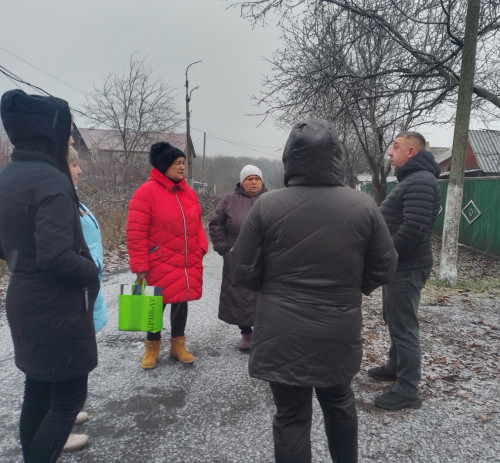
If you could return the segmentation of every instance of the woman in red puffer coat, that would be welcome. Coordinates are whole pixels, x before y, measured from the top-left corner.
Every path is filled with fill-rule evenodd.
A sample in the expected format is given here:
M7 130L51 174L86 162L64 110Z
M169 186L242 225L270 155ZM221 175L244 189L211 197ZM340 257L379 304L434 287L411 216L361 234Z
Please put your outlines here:
M162 287L164 307L167 303L171 303L171 334L170 355L176 358L183 363L193 363L194 357L185 348L185 338L184 333L187 317L188 301L200 299L202 292L202 278L203 274L202 259L208 248L207 240L201 219L201 210L196 194L184 181L185 156L182 151L165 142L160 142L152 145L150 152L150 160L153 167L151 171L149 180L138 188L130 201L127 225L127 244L131 270L141 281L144 277L149 285ZM161 343L161 332L153 333L148 331L145 352L141 364L144 369L151 369L156 365Z

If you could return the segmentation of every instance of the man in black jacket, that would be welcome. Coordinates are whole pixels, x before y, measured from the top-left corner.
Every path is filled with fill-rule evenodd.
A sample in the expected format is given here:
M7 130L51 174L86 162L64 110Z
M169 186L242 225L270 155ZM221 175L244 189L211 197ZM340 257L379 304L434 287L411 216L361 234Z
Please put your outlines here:
M311 462L310 436L313 388L322 408L329 447L333 462L357 463L357 416L351 381L360 368L362 352L361 325L361 308L362 294L369 294L376 288L390 281L396 268L397 256L387 227L377 205L369 195L345 187L340 143L335 130L328 121L313 119L294 124L283 154L285 188L265 193L256 200L229 255L233 277L240 285L259 291L249 364L250 376L269 382L276 407L273 428L276 463Z
M398 256L398 269L395 278L383 287L383 316L388 326L391 340L388 360L385 365L368 369L368 376L383 381L395 381L393 388L375 398L375 405L384 409L395 410L406 408L420 408L422 401L419 396L418 388L421 372L421 355L418 311L421 291L430 274L433 262L431 243L430 239L433 225L440 210L440 191L437 179L440 170L431 153L425 150L426 142L423 136L417 132L401 132L395 139L389 154L399 182L379 207L390 230Z

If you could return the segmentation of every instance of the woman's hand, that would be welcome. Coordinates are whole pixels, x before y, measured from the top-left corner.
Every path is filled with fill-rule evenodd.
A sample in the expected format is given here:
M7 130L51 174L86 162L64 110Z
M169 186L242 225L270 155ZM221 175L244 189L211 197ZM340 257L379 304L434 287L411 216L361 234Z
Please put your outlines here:
M137 275L136 276L138 280L142 283L142 279L143 280L145 279L148 272L139 272L135 274Z

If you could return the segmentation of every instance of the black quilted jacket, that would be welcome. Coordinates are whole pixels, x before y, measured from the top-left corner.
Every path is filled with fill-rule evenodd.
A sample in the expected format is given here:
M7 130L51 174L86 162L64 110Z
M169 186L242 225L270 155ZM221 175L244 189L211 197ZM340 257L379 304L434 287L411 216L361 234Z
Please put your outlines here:
M387 227L377 206L370 195L344 187L340 145L333 127L324 120L308 120L295 125L284 150L285 188L262 194L250 211L230 255L233 276L239 284L259 291L255 327L249 361L250 376L265 380L300 386L329 387L349 381L359 369L362 355L361 328L361 308L362 292L368 294L377 287L390 281L396 268L397 257Z
M417 268L431 268L433 263L432 250L430 241L432 229L440 208L440 191L438 181L440 170L431 153L427 151L421 151L395 171L399 182L379 207L388 226L399 256L398 270Z

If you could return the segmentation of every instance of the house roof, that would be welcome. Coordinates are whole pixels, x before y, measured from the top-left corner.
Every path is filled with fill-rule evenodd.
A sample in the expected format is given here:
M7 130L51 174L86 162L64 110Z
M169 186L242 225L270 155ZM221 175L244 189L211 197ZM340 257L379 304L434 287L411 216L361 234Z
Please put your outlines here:
M452 148L448 148L447 150L435 157L435 160L437 164L439 164L447 160L451 157L452 153Z
M123 147L119 131L117 130L85 128L77 128L85 144L88 149L96 148L100 150L115 151L122 151ZM186 134L170 133L150 133L143 141L139 147L138 152L149 152L151 144L160 141L165 141L178 148L184 152L186 145Z
M428 150L429 151L433 154L436 159L442 155L443 154L450 150L450 148L448 147L429 147Z
M471 148L478 163L480 170L486 173L500 173L500 131L490 130L469 130L469 141ZM451 158L452 152L451 148L435 158L436 162L439 164Z
M488 130L469 130L469 141L480 168L486 173L500 173L500 131Z

